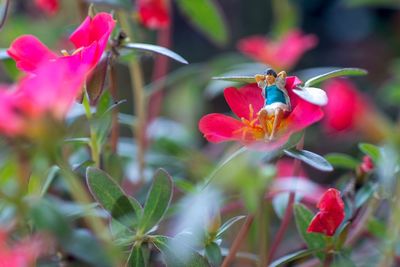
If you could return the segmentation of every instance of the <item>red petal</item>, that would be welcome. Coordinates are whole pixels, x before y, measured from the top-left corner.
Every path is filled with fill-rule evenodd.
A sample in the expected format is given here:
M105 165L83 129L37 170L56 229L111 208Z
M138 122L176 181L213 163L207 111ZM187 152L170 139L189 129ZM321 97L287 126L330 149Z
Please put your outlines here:
M344 214L342 213L330 213L320 212L316 214L316 215L312 220L307 230L307 232L312 232L321 233L329 236L333 236L336 230L340 225L344 218Z
M200 119L199 124L199 129L203 134L206 139L210 142L218 143L220 142L234 140L238 140L237 135L235 135L235 132L243 127L242 123L240 121L228 116L221 114L216 113L212 113L204 116Z
M325 192L320 201L318 204L318 208L323 212L336 212L343 211L344 209L344 204L340 196L340 192L334 188L330 188Z
M256 84L250 84L237 89L233 87L224 89L224 96L228 104L233 112L240 118L252 119L256 118L257 113L263 106L264 102L264 98L262 97L261 90ZM250 118L250 104L253 109L253 118Z
M32 72L37 69L41 62L46 61L59 57L55 54L34 36L30 35L24 35L14 40L7 52L16 62L18 68L23 71Z

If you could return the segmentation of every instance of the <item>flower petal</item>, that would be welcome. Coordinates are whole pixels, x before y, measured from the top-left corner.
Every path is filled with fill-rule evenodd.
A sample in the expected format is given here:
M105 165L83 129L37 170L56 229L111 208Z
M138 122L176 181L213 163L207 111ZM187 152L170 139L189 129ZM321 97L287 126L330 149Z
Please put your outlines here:
M263 107L264 99L261 93L261 89L255 84L249 84L238 89L231 87L224 89L224 96L228 104L233 112L240 118L244 118L250 120L255 118L258 111ZM254 117L250 118L251 113L250 106L252 107L253 111L253 116Z
M318 106L312 104L301 99L298 99L297 104L287 118L287 123L288 127L287 132L291 134L292 133L300 131L305 128L322 119L324 115L322 109Z
M39 40L35 36L29 35L23 35L18 38L14 40L7 52L16 62L17 68L23 71L30 72L34 72L43 61L48 61L59 57L49 49Z
M218 143L220 142L234 140L238 140L237 136L234 132L241 129L243 125L240 121L228 116L221 114L216 113L212 113L205 116L200 119L199 124L199 129L203 134L206 139L210 142Z
M340 192L334 188L330 188L325 192L320 201L318 204L318 208L322 211L331 212L329 211L336 212L337 212L344 209L344 205L343 201L340 196Z

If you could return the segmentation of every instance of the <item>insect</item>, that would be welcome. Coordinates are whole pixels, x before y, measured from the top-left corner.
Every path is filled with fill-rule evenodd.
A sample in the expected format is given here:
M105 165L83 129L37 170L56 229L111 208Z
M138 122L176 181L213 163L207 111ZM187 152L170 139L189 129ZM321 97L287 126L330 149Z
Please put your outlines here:
M278 127L283 118L291 111L291 105L287 90L285 89L286 79L287 75L285 71L282 71L277 74L273 69L269 68L262 74L257 74L254 76L239 76L229 77L229 81L234 81L250 83L257 83L258 87L262 89L262 94L264 98L264 105L257 114L261 126L266 134L264 138L271 140L275 139L275 134ZM269 132L267 125L268 121L272 121L272 128ZM214 78L218 80L218 77Z

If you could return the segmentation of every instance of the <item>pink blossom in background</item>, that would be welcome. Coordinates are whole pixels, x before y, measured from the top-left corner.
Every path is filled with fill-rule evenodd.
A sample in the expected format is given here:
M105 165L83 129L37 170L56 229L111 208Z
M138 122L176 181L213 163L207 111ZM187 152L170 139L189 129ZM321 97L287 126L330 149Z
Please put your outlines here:
M59 0L35 0L35 5L40 9L49 15L54 15L58 12L59 8Z
M10 245L8 241L8 233L3 230L0 230L0 267L28 267L35 266L36 259L40 255L43 250L40 240L36 239L24 240L16 244Z
M352 136L348 134L356 132L359 134L365 139L371 142L380 142L389 136L392 130L391 128L391 124L385 116L377 110L375 106L369 101L365 95L360 92L356 85L349 80L342 78L338 78L336 79L330 80L323 84L322 87L327 93L329 100L328 104L324 108L325 117L323 121L323 126L327 133L337 135Z
M277 40L270 40L269 38L259 35L247 37L240 40L237 45L239 51L256 61L267 65L275 69L286 70L292 69L302 56L303 54L317 45L318 41L317 36L310 34L305 35L299 30L291 30Z
M86 76L88 65L75 65L76 61L64 60L57 61L48 61L41 64L36 70L36 74L26 74L17 84L6 87L0 87L0 131L6 135L23 135L25 131L35 120L39 120L45 116L51 115L55 119L59 120L63 119L69 109L81 91Z
M160 29L168 27L170 24L170 17L169 13L167 0L138 0L137 5L138 5L138 9L139 21L146 27L152 29Z
M59 56L53 52L42 43L35 37L31 35L24 35L17 38L11 45L7 52L16 62L18 68L23 71L35 73L42 62L45 61L61 59L67 59L77 62L74 64L84 64L89 66L88 71L92 70L98 63L107 45L110 36L115 26L115 22L111 15L107 13L98 13L94 18L87 17L84 21L72 34L69 39L74 44L75 49L71 54L67 55Z
M323 108L325 113L324 124L325 128L329 131L345 131L354 129L358 119L366 115L369 105L353 83L345 79L333 79L324 83L323 87L328 95L329 101L327 105Z
M302 82L296 77L293 76L286 79L286 86L291 102L292 110L287 116L283 118L276 132L276 140L269 141L265 139L266 134L258 121L257 112L263 107L264 99L262 95L262 90L255 84L249 84L239 89L232 87L224 89L224 97L231 109L239 119L222 114L216 113L205 115L199 122L199 129L209 142L218 143L226 141L237 141L251 148L258 150L272 150L283 144L289 139L290 135L301 130L322 119L323 113L320 107L305 101L293 93L293 89Z
M301 167L298 176L294 176L294 160L283 159L278 161L276 165L277 171L276 177L272 183L269 190L268 195L271 197L277 196L278 194L290 192L294 192L298 195L301 195L304 200L309 203L316 204L322 196L327 189L321 186L309 179L307 175Z
M321 233L330 236L334 236L335 232L345 218L344 203L340 196L340 192L333 188L329 188L324 194L321 198L317 206L319 209L319 211L312 220L307 230L307 232Z

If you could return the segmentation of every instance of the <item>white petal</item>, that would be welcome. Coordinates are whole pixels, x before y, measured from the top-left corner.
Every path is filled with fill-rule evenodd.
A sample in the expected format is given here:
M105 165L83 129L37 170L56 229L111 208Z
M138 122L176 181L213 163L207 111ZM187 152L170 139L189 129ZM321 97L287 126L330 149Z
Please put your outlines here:
M327 95L325 91L321 89L312 87L305 87L301 89L294 89L293 92L301 98L305 100L306 101L319 106L323 106L327 104L328 103L328 99Z

